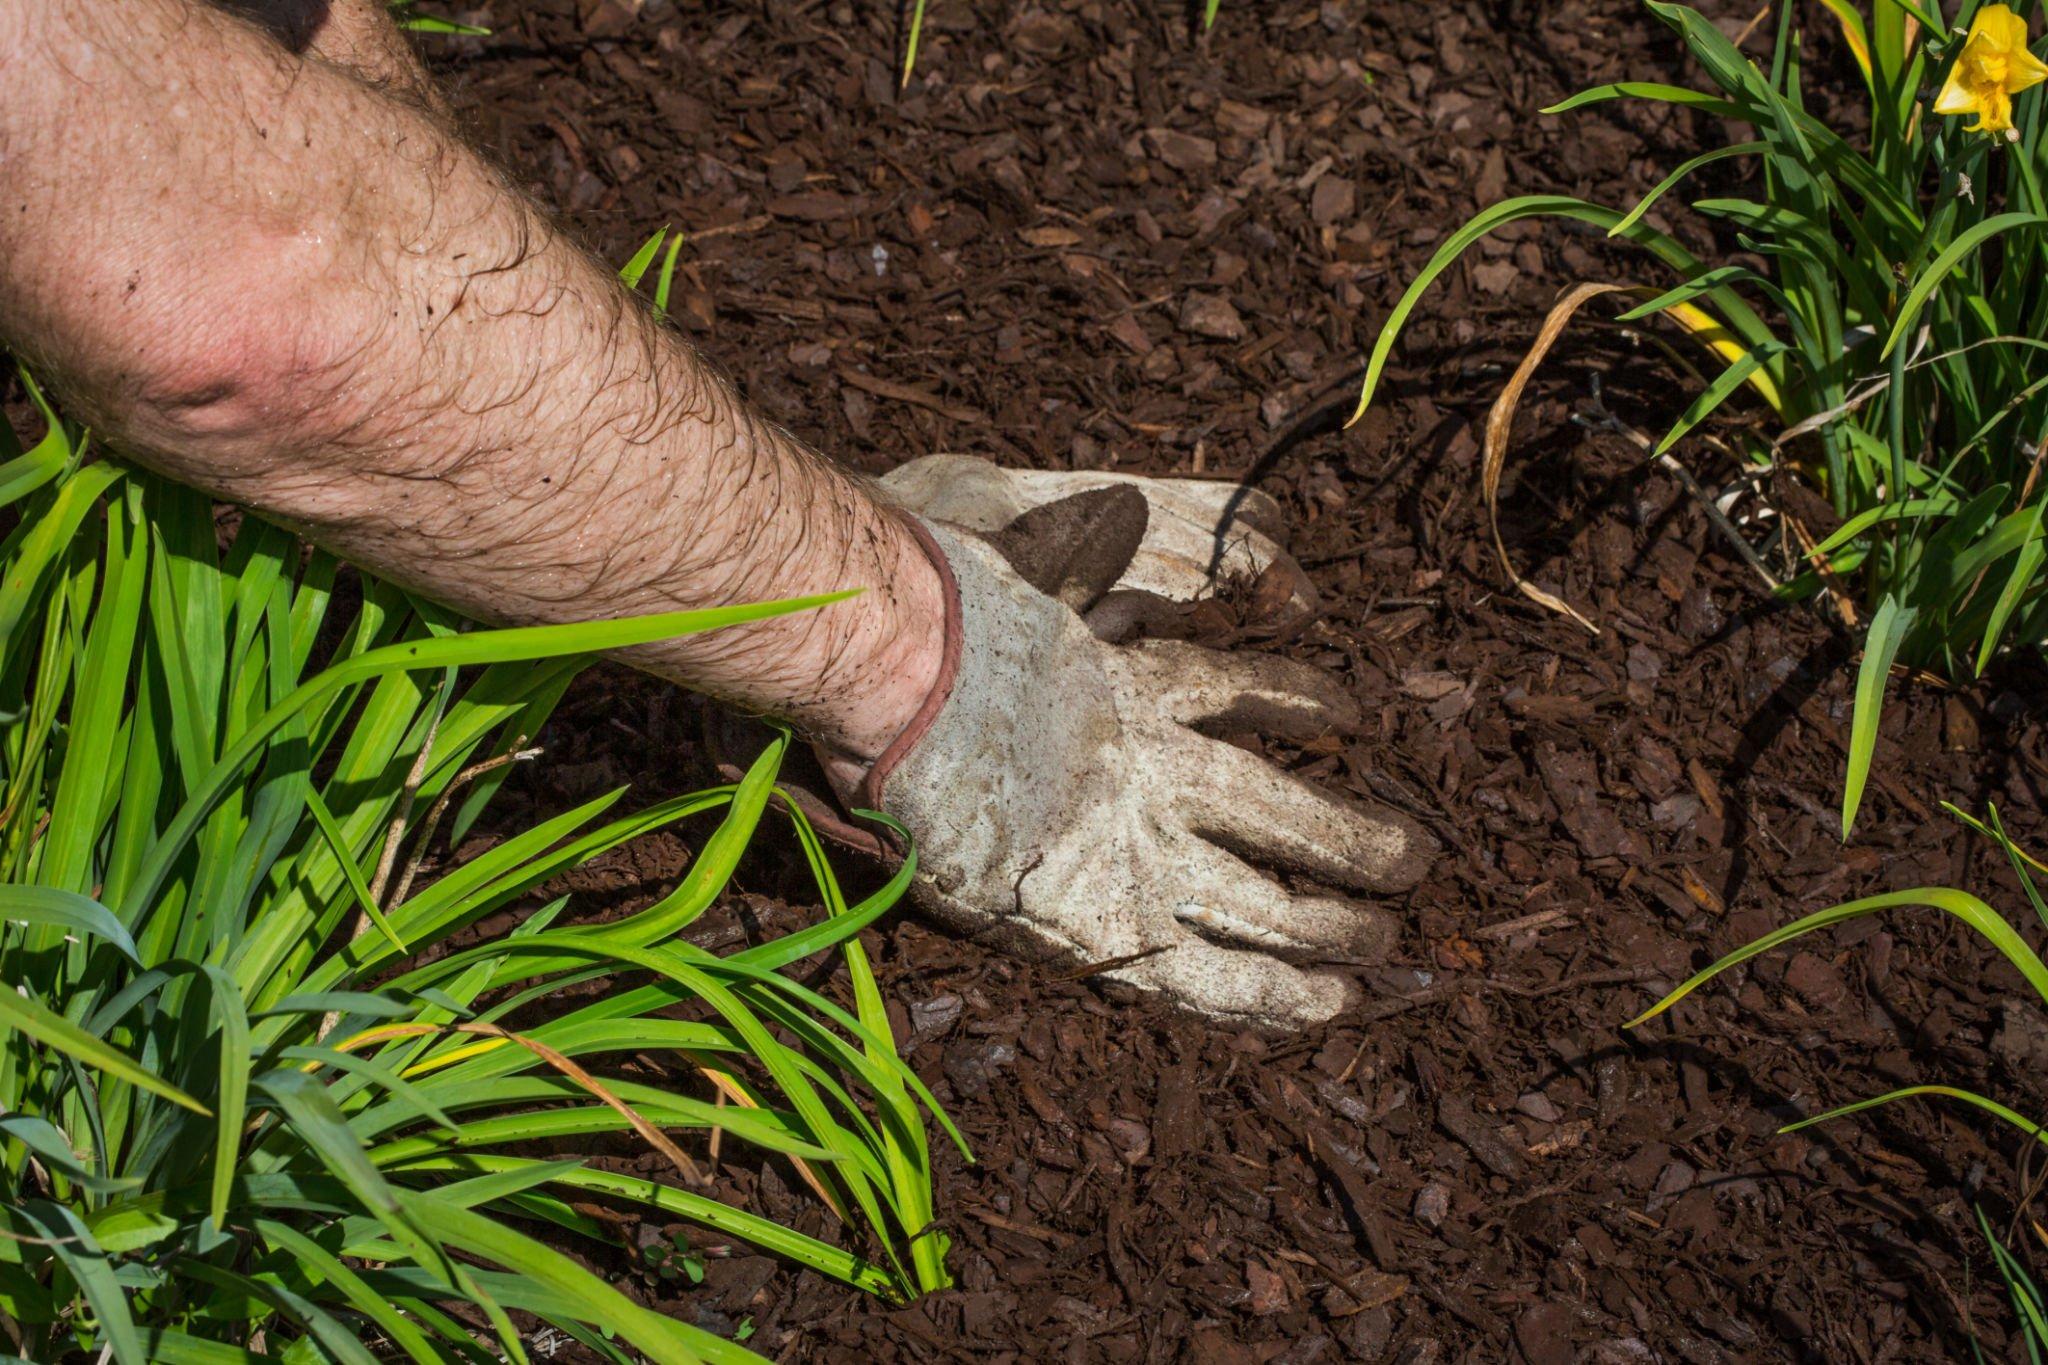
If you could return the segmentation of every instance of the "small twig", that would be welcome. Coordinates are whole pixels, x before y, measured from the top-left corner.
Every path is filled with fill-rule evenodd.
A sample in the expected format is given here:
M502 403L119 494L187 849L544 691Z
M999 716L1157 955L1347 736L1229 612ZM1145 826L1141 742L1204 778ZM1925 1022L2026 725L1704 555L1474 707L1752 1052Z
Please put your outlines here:
M1769 15L1772 7L1766 4L1754 14L1732 40L1733 45L1739 49Z
M773 222L773 216L763 214L736 222L695 230L685 230L678 233L687 241L700 241L727 235L750 233L761 230Z
M1073 1181L1054 1210L1055 1216L1065 1214L1091 1178L1097 1169L1095 1162L1091 1160Z
M369 901L381 907L383 890L392 868L417 791L423 781L443 712L438 708L402 789L398 812L388 828L377 871L369 888ZM372 922L367 908L359 908L351 926L347 941L352 942L368 933ZM324 1043L343 1017L339 1011L329 1011L323 1017L316 1035L316 1042ZM336 848L337 856L348 856L343 849Z
M1846 629L1855 630L1858 624L1853 599L1842 582L1831 560L1816 553L1819 544L1799 519L1788 512L1781 512L1784 521L1799 543L1803 557L1827 585L1836 606L1837 615Z
M0 1228L0 1240L20 1245L50 1248L81 1243L84 1239L75 1235L56 1238L45 1238L16 1233L4 1228Z
M739 1083L733 1076L708 1065L696 1054L685 1052L685 1056L689 1058L703 1077L711 1083L719 1096L738 1107L759 1110L760 1105ZM821 1177L805 1159L792 1156L789 1160L800 1176L841 1222L848 1221L848 1214ZM713 1131L714 1144L722 1129L715 1127Z
M1782 585L1761 557L1688 469L1667 452L1653 457L1655 463L1678 478L1737 554L1762 580L1769 590L1776 592ZM1621 419L1607 408L1595 374L1588 400L1588 414L1576 415L1581 425L1596 429L1604 429L1620 436L1649 456L1655 451L1655 444L1647 435Z
M1393 1302L1405 1294L1410 1285L1408 1277L1379 1272L1368 1266L1347 1274L1339 1269L1327 1258L1312 1248L1302 1245L1299 1249L1279 1248L1273 1253L1280 1259L1299 1265L1312 1265L1323 1271L1332 1286L1351 1300L1356 1307L1329 1314L1333 1317L1345 1317ZM1354 1282L1369 1276L1377 1278L1376 1293L1364 1292L1354 1286Z
M1336 1084L1340 1086L1349 1083L1363 1060L1371 1041L1370 1036L1361 1042L1352 1059L1336 1079Z
M1553 908L1470 930L1468 936L1474 938L1505 939L1526 931L1543 928L1568 919L1571 912L1563 908Z
M369 888L371 901L382 908L384 904L384 891L393 870L418 790L426 775L443 713L438 708L403 787L396 814L389 825L376 872ZM367 912L359 912L353 936L358 936L367 930L370 922Z
M457 792L473 780L490 772L513 763L535 759L544 752L540 747L514 750L475 764L459 773L436 799L423 823L422 832L391 899L391 904L402 904L406 900L416 875L423 862L446 809ZM521 735L515 744L523 743L526 737Z
M1539 998L1562 992L1601 985L1636 984L1657 978L1661 973L1646 967L1614 969L1568 976L1557 981L1531 986L1490 977L1476 979L1466 976L1445 976L1429 986L1407 995L1384 997L1369 1004L1358 1018L1349 1022L1378 1023L1413 1009L1446 1001L1468 987L1478 990L1490 990L1520 998Z
M1602 985L1636 984L1656 978L1663 974L1654 969L1640 966L1585 973L1534 986L1526 986L1493 978L1486 978L1485 984L1490 989L1521 998L1538 998L1571 990Z

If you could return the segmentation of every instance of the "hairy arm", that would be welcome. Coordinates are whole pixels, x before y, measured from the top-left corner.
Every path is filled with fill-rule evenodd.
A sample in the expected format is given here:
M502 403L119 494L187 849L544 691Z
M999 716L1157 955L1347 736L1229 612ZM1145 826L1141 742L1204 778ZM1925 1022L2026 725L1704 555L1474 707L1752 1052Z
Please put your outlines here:
M332 0L294 42L279 40L278 0L238 0L239 14L186 0L0 0L0 340L49 377L78 411L142 464L283 521L345 557L482 619L512 623L561 622L866 586L867 595L817 612L634 651L632 662L740 704L786 716L854 755L871 758L909 719L937 674L942 605L936 575L902 524L857 482L752 414L685 346L462 142L417 94L397 35L369 0Z
M377 87L404 95L439 113L447 110L437 88L393 20L385 0L211 0L218 7L240 15L267 31L294 53L312 53Z

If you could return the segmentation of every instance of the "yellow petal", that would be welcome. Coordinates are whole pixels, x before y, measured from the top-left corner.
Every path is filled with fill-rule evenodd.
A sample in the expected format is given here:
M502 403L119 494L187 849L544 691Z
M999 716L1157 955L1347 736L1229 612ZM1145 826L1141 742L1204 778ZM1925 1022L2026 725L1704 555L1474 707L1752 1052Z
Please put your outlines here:
M2006 5L1993 4L1980 9L1971 26L1970 42L1974 43L1981 37L1995 50L2001 53L2009 53L2027 48L2027 26L2025 21Z
M2006 83L2007 91L2017 93L2033 87L2048 78L2048 62L2044 62L2030 51L2023 47L2013 53Z
M1979 105L1978 97L1965 83L1962 77L1962 67L1959 61L1945 83L1933 106L1936 113L1944 115L1961 115L1975 112Z

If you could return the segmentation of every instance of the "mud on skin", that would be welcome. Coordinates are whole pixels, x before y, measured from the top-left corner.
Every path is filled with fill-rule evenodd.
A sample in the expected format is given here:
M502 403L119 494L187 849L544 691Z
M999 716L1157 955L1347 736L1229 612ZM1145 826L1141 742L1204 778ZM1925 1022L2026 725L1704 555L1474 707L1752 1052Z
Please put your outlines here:
M1351 433L1315 435L1258 477L1287 510L1327 614L1303 628L1277 602L1242 593L1192 615L1195 639L1278 651L1337 672L1366 717L1359 732L1274 754L1314 782L1407 809L1445 845L1433 876L1394 909L1406 927L1393 968L1339 965L1368 990L1357 1013L1295 1038L1223 1032L896 921L873 940L901 1034L977 1148L978 1167L939 1156L959 1289L897 1310L734 1247L697 1290L654 1301L710 1327L752 1319L754 1348L798 1361L1529 1362L1938 1361L1965 1354L1964 1314L2001 1359L2007 1321L1967 1212L1979 1189L1997 1222L2016 1183L2011 1146L1936 1111L1910 1107L1781 1138L1788 1117L1911 1080L1948 1080L2040 1108L2039 1071L2000 1007L2012 983L1974 939L1904 916L1771 958L1640 1038L1619 1032L1651 987L1797 913L1872 891L1951 881L2018 907L2009 876L1937 808L1996 800L2022 844L2042 843L2043 696L2008 677L1946 696L1918 689L1888 708L1877 790L1846 850L1831 835L1850 685L1840 645L1808 615L1768 607L1679 486L1569 420L1596 369L1615 412L1650 427L1688 381L1611 330L1560 346L1524 400L1503 531L1522 568L1603 623L1598 639L1499 594L1477 510L1477 423L1558 288L1581 279L1645 280L1647 267L1594 235L1537 228L1496 239L1429 298L1381 406ZM1013 465L1189 475L1247 472L1281 424L1344 383L1399 289L1448 225L1503 193L1550 190L1630 200L1719 130L1631 108L1546 120L1537 108L1600 80L1684 78L1671 43L1626 0L1424 6L1402 0L1229 4L1209 41L1193 43L1176 7L1111 0L933 3L919 82L895 92L893 7L538 0L476 11L499 35L439 50L460 115L613 260L665 222L689 228L673 316L775 420L871 473L933 450L968 449ZM503 819L629 780L644 798L691 785L671 758L695 731L687 698L623 672L591 677L545 737L554 759L519 776ZM734 941L798 924L801 880L765 854L705 933ZM666 891L683 851L625 849L578 890L616 912ZM822 1234L828 1225L789 1171L725 1164L722 1194Z

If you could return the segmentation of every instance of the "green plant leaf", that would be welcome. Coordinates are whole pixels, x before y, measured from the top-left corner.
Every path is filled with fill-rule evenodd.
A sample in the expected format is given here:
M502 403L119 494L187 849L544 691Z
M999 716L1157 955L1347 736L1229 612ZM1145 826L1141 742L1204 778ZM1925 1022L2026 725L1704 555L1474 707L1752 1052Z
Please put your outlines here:
M1888 593L1880 602L1866 633L1863 656L1859 665L1842 805L1842 836L1846 841L1853 827L1873 760L1885 690L1891 667L1905 639L1916 623L1917 612Z
M379 930L392 947L402 954L411 951L375 901L370 889L364 881L354 853L347 838L317 790L309 787L304 793L307 806L341 869L362 915Z
M31 998L5 986L0 986L0 1023L112 1077L149 1092L200 1115L211 1117L211 1111L175 1086L146 1071L132 1059Z
M1613 210L1568 196L1534 195L1508 199L1482 210L1447 238L1407 288L1379 332L1368 360L1357 407L1349 420L1354 424L1368 409L1385 366L1407 320L1430 285L1474 243L1487 234L1513 222L1540 217L1561 217L1586 222L1603 229L1613 229L1625 216ZM1638 221L1620 234L1645 247L1688 280L1706 272L1704 266L1672 238ZM1729 289L1717 289L1710 295L1726 324L1752 348L1770 344L1775 340L1747 304Z
M907 88L913 74L920 46L927 0L914 0L910 17L903 66L899 84L900 88Z
M649 237L620 270L620 277L628 289L637 289L669 234L669 228L664 226Z
M1953 888L1923 887L1846 902L1804 917L1745 944L1694 975L1624 1026L1632 1029L1660 1015L1723 972L1805 934L1869 914L1900 907L1923 906L1939 909L1963 922L1997 949L2022 975L2044 1002L2048 1002L2048 968L2005 919L1979 898Z
M1674 423L1653 451L1653 455L1663 455L1697 424L1711 414L1774 355L1782 353L1786 348L1775 345L1749 349L1717 374Z
M217 1228L226 1228L232 1183L238 1172L241 1139L245 1122L250 1074L250 1030L239 989L228 973L214 964L205 964L201 969L211 986L215 1017L220 1024L219 1088L215 1119L216 1138L209 1214Z
M1782 1127L1779 1133L1788 1134L1849 1115L1914 1097L1938 1097L1958 1100L1990 1114L2047 1146L2048 1140L2041 1126L1989 1098L1968 1090L1942 1085L1923 1084L1898 1088L1880 1095L1844 1105Z
M12 1219L23 1222L42 1239L78 1285L94 1312L107 1349L118 1365L149 1365L127 1296L114 1273L113 1266L84 1223L70 1208L45 1199L32 1199L3 1207Z
M2048 215L2009 212L1992 216L1971 226L1961 233L1917 276L1899 308L1884 343L1882 355L1888 357L1910 330L1924 307L1962 261L1993 237L2006 232L2021 229L2037 229L2048 225Z
M88 897L72 892L46 887L0 884L0 920L55 926L69 933L91 936L106 941L132 962L141 965L137 948L127 929L104 905Z

